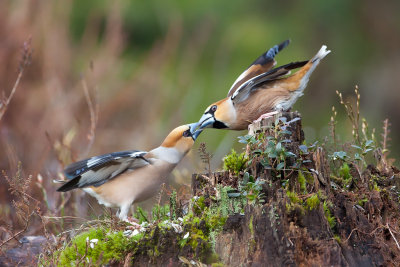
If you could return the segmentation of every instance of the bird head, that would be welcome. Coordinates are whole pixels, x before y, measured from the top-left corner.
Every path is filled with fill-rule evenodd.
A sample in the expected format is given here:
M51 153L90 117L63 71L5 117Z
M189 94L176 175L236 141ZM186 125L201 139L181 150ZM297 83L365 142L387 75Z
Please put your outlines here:
M195 129L197 125L197 123L191 123L193 124L183 125L178 127L171 131L165 139L161 145L162 147L169 148L174 148L176 149L183 154L185 154L190 150L198 136L204 130L200 129Z
M207 108L197 124L196 128L200 129L209 128L215 128L219 129L230 128L234 123L236 119L236 111L234 107L233 103L230 97L224 99L214 103Z

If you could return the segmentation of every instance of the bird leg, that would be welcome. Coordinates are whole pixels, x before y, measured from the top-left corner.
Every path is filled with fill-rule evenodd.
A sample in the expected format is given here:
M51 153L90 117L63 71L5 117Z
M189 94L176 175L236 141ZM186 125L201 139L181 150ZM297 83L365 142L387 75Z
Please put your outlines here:
M261 115L259 118L254 121L253 122L253 123L257 123L261 121L263 119L270 118L279 113L278 111L272 111L274 112L269 112Z
M139 228L140 228L139 221L138 219L128 216L127 217L131 204L132 203L129 203L121 206L117 215L119 218L119 219L132 225L132 227L136 229Z

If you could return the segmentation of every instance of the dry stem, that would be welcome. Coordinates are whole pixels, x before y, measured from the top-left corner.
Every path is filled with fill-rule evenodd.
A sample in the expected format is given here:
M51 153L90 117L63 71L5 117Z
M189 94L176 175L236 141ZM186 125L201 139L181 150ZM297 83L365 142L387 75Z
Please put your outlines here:
M1 120L9 105L14 95L22 77L25 67L29 65L31 62L32 53L31 44L31 37L29 37L27 41L24 42L23 46L22 57L20 61L18 75L10 94L6 99L2 99L0 105L0 120Z

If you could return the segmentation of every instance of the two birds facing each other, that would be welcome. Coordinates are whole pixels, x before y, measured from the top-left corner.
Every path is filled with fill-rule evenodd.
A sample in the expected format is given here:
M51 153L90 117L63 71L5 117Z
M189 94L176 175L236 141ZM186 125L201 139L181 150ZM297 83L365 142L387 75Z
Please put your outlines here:
M280 111L287 111L303 93L311 74L319 63L330 51L323 45L314 57L307 61L291 63L275 68L276 63L274 56L289 44L288 40L271 48L254 61L236 80L231 87L227 97L209 106L198 122L177 127L168 135L160 146L148 152L144 151L133 150L111 153L93 157L69 165L64 171L67 181L56 191L65 192L79 187L97 199L99 203L109 207L115 207L119 208L117 215L122 220L126 220L130 206L134 203L143 201L155 195L170 173L192 147L199 134L206 128L211 128L237 130L245 130L253 121L271 116ZM291 76L291 70L301 68Z

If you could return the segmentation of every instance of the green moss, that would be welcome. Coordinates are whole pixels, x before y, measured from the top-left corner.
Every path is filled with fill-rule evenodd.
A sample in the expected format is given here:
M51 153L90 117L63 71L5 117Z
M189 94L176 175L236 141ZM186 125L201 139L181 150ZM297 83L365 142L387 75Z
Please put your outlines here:
M306 190L307 182L305 177L303 173L301 172L303 171L299 171L298 174L298 178L297 178L300 185L300 189L302 193L306 192Z
M170 197L170 219L173 220L177 219L176 208L177 210L177 193L174 189Z
M303 206L297 203L286 203L286 210L288 214L293 213L291 212L295 212L301 215L304 215L305 214L305 210Z
M329 225L332 230L334 228L336 224L336 220L334 216L332 214L330 208L333 204L329 201L324 201L323 203L323 207L325 218L326 218Z
M76 266L83 257L86 262L88 261L94 264L105 264L113 260L117 261L122 259L126 250L133 250L136 245L138 240L143 236L143 234L139 234L129 239L125 237L121 231L113 233L103 229L93 229L77 236L72 240L70 245L65 248L59 255L59 262L61 266Z
M339 175L342 179L343 183L343 185L345 188L349 187L350 184L353 178L350 173L350 168L348 164L347 163L343 163L339 170Z
M255 250L257 244L256 243L254 236L254 227L253 222L254 218L252 214L251 216L248 225L251 236L248 241L249 253L253 253Z
M290 203L286 203L286 209L287 213L291 213L295 211L296 211L302 215L304 215L305 211L304 212L303 202L298 196L296 192L292 191L287 191L286 193L290 201Z
M227 191L229 189L226 187L218 186L217 189L220 193L220 209L223 217L227 217L229 214L229 199Z
M380 188L375 181L373 183L373 190L379 192L382 190Z
M287 191L286 193L289 199L292 204L298 203L302 203L302 201L298 196L296 192L292 191Z
M205 199L203 195L195 200L193 200L193 210L196 215L201 215L205 209L206 207L205 203Z
M315 194L311 196L312 197L307 198L306 202L306 206L308 210L312 210L317 208L318 207L320 203L320 198L319 200L318 194Z
M339 243L341 243L341 237L340 236L335 234L334 237L335 240Z
M213 263L212 262L211 267L222 267L227 266L225 264L218 262L217 263Z
M252 238L254 235L253 220L253 215L251 215L249 222L249 228Z
M358 205L361 205L359 206L364 207L365 203L368 202L368 198L364 195L363 194L363 198L357 201Z
M313 184L314 182L314 178L310 172L306 172L302 174L305 176L305 177L308 184Z
M239 172L244 170L246 166L248 159L246 156L245 152L238 154L237 153L234 149L232 149L230 154L226 155L223 159L223 166L224 170L230 171L236 174L236 175L240 173Z

